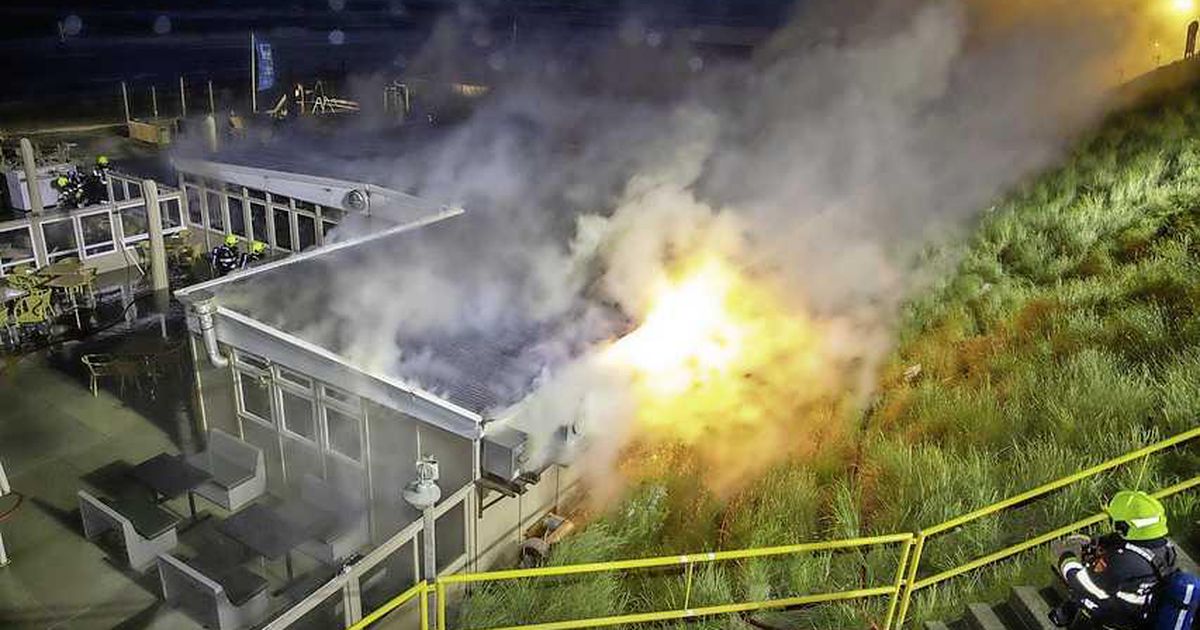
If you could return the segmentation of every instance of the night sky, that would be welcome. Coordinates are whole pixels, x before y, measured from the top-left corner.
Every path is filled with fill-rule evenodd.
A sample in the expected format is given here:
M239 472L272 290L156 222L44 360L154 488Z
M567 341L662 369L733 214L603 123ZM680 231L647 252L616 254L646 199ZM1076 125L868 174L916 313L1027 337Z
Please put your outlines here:
M491 47L509 45L514 22L522 39L550 33L580 37L611 31L630 18L667 30L698 25L763 27L779 23L791 3L785 0L673 0L659 1L567 0L481 0L470 2L435 0L5 0L0 5L0 48L8 73L4 96L0 96L0 115L14 107L56 103L91 96L109 100L121 79L139 85L175 86L181 74L191 83L214 82L231 90L248 74L248 33L252 28L274 44L282 78L375 73L403 73L406 60L418 51L439 18L469 20L471 29L485 28L495 33Z

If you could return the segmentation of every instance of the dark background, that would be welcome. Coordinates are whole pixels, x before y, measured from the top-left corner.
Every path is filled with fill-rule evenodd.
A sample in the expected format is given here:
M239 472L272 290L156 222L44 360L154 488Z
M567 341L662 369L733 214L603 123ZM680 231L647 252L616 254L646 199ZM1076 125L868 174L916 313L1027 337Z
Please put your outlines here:
M161 113L170 115L178 109L178 76L185 76L191 108L202 107L206 81L213 80L221 107L237 106L248 98L249 72L248 34L252 29L274 46L278 81L323 79L336 82L354 74L399 78L414 71L410 66L438 27L450 24L462 27L465 51L456 70L470 81L473 61L483 64L495 50L515 51L528 46L555 47L556 41L603 40L631 21L668 33L703 27L732 34L714 37L713 46L738 46L786 18L791 3L786 0L480 0L468 3L445 0L343 0L341 10L335 10L336 0L3 0L0 4L0 58L4 59L6 79L0 102L0 128L10 126L15 120L61 112L63 118L109 120L120 118L119 82L128 81L135 116L149 116L149 85L157 85ZM80 32L60 37L60 26L70 16L78 16ZM170 19L170 32L156 33L153 25L160 15ZM336 29L344 34L344 44L332 45L329 34Z

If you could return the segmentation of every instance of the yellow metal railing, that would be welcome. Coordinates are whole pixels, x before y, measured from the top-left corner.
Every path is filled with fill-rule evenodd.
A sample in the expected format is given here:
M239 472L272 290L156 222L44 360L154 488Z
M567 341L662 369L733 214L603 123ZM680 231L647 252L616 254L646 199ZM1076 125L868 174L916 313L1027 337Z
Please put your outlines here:
M422 581L350 627L355 630L368 627L399 607L419 597L421 608L421 630L429 630L428 593L435 592L436 630L447 630L447 586L501 581L673 567L683 567L686 582L683 607L678 609L490 628L485 630L563 630L672 620L782 608L826 602L889 596L889 603L882 629L897 630L903 626L914 592L994 563L1104 521L1105 514L1095 514L932 575L920 577L922 555L930 538L1018 506L1102 473L1200 437L1198 427L966 514L917 532L744 550L712 552L596 563L452 575L440 578L430 585ZM836 551L884 545L900 545L900 553L893 582L885 585L783 598L689 608L695 566L708 563ZM1200 487L1200 475L1154 492L1155 496L1163 498Z

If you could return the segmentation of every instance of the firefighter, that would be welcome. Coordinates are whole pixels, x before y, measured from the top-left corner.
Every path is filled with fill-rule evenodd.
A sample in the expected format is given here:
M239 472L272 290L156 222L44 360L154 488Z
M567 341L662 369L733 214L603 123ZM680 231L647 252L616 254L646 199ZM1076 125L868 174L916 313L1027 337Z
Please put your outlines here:
M266 244L260 241L255 240L250 243L249 251L242 255L240 267L247 268L260 261L265 257L266 248Z
M214 273L218 276L223 276L235 270L239 267L242 260L242 255L237 248L238 244L238 236L229 233L226 237L222 245L214 248L210 254L210 258Z
M1167 516L1161 502L1145 492L1125 490L1117 493L1105 509L1113 529L1112 533L1094 539L1083 536L1072 537L1060 548L1057 573L1067 585L1071 597L1050 612L1050 620L1058 627L1128 630L1147 626L1151 618L1153 594L1165 578L1175 571L1175 550L1168 538Z
M108 200L109 162L108 156L101 155L96 158L94 166L89 176L84 183L84 190L87 204L90 205L102 203Z
M72 209L84 207L86 204L84 189L84 183L76 171L71 171L67 174L58 176L53 183L59 194L58 206L65 209Z

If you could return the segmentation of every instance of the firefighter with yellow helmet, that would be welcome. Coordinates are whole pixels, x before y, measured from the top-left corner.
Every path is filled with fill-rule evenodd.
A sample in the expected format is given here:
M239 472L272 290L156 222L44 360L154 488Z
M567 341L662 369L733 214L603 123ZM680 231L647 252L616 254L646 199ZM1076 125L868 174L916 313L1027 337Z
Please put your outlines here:
M1154 610L1153 596L1165 579L1175 572L1176 551L1168 536L1167 514L1163 506L1154 496L1141 491L1123 490L1115 494L1105 509L1114 532L1097 538L1073 536L1060 546L1057 572L1068 588L1070 595L1066 601L1050 612L1050 619L1056 626L1127 630L1146 627Z

